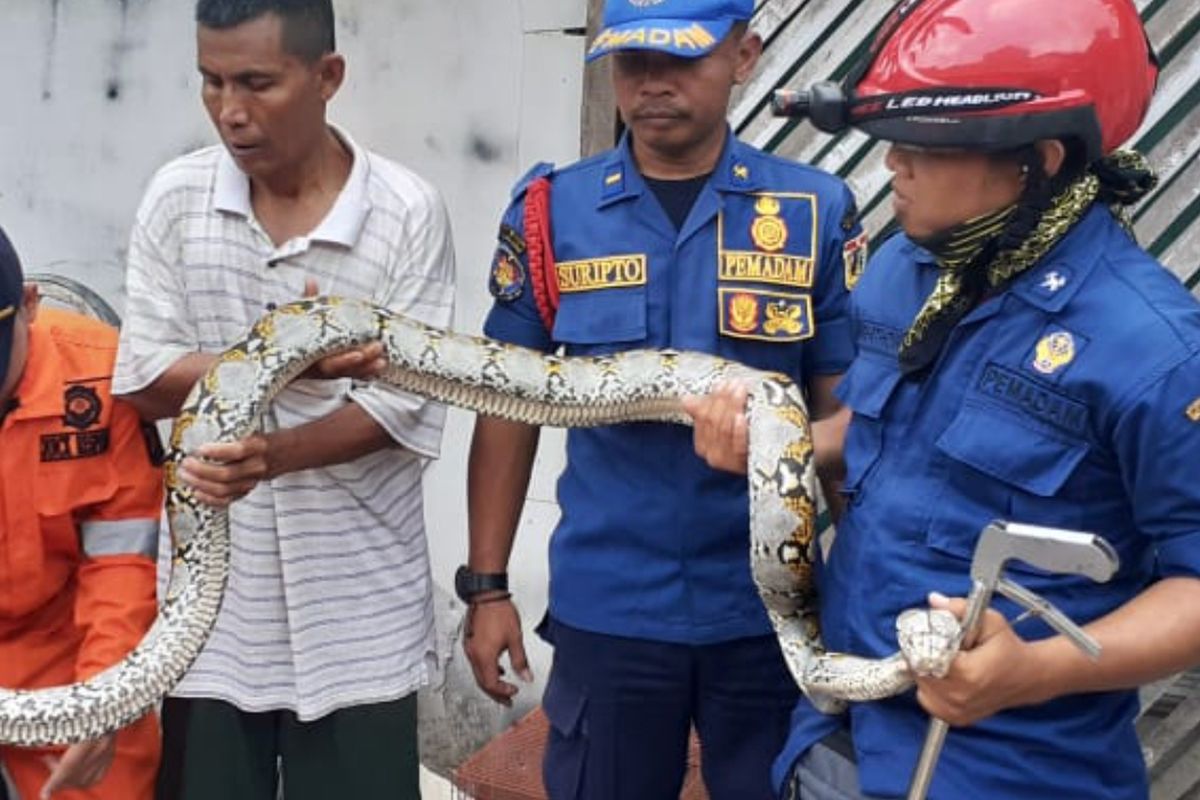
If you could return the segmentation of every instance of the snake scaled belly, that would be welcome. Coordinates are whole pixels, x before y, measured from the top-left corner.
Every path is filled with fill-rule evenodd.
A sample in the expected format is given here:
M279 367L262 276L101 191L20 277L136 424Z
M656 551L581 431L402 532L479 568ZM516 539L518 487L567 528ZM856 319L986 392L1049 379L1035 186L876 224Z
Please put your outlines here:
M177 475L182 457L205 443L236 441L254 432L273 396L317 359L339 350L379 339L384 345L389 366L379 380L401 389L474 412L542 426L583 427L634 421L690 422L680 406L681 396L705 394L723 380L742 380L750 385L749 428L750 559L753 577L777 633L787 663L799 685L822 711L836 711L847 701L876 699L900 693L913 685L906 659L899 654L878 661L826 653L820 643L813 569L817 540L814 454L803 395L786 377L756 371L703 353L640 350L593 358L560 357L434 329L362 302L317 297L285 306L261 319L243 340L226 351L192 390L174 426L166 469L168 518L173 542L172 565L166 596L156 620L140 644L119 663L84 682L39 690L0 690L0 743L22 746L65 744L91 739L123 727L148 712L181 679L201 649L217 617L229 571L230 547L228 513L199 502Z

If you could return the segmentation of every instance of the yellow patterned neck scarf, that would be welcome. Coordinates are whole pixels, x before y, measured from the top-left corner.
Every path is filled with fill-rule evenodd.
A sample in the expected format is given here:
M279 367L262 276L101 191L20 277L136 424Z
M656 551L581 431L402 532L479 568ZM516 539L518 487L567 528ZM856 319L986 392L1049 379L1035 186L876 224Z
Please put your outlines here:
M907 375L922 372L934 363L951 331L988 290L998 287L1036 264L1084 215L1099 195L1100 181L1093 172L1087 172L1056 195L1031 231L1018 242L997 251L1005 230L1019 210L1015 205L975 218L933 238L916 242L933 253L939 268L938 280L905 336L899 351L901 369Z

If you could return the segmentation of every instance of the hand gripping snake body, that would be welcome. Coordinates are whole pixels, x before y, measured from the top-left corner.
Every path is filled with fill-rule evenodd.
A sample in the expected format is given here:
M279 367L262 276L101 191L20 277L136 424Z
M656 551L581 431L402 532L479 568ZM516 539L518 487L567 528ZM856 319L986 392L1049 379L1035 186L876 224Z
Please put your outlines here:
M815 455L803 395L790 380L704 354L669 351L631 351L604 357L566 358L434 329L362 302L319 297L285 306L261 319L243 340L226 351L191 391L174 426L166 469L168 515L173 543L172 566L166 596L155 623L139 645L119 663L82 683L31 691L0 689L0 743L22 746L65 744L95 738L129 724L149 711L184 675L201 649L217 617L229 571L230 547L227 511L202 504L177 476L181 460L205 443L238 441L254 432L273 397L291 380L324 355L376 340L383 342L389 366L378 380L407 391L482 414L543 426L584 427L635 421L689 422L680 405L681 396L705 394L721 381L738 380L750 385L749 428L750 559L753 577L777 633L788 666L801 687L821 710L834 713L848 701L879 699L902 692L913 685L908 663L925 657L942 658L954 634L924 614L900 627L900 639L913 653L875 660L825 653L820 643L813 569L817 545Z

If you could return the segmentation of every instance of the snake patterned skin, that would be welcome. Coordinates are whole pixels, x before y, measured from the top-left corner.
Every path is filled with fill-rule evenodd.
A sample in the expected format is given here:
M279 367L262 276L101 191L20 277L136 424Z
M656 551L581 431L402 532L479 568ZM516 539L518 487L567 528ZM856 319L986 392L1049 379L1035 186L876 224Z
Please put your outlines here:
M378 380L438 401L480 413L543 426L582 427L633 421L689 422L680 405L681 396L705 394L721 381L738 380L749 384L751 559L753 576L796 681L823 711L836 711L848 700L876 699L897 694L913 684L904 656L871 660L825 653L820 642L813 568L817 544L814 453L803 393L784 376L759 372L706 354L668 351L634 351L596 358L565 358L434 329L362 302L316 297L285 306L261 319L243 340L226 351L190 393L175 424L166 466L167 510L173 545L172 568L165 599L150 632L124 660L83 683L29 691L0 690L0 743L22 746L64 744L95 738L130 723L151 710L188 670L215 622L230 568L229 524L226 511L200 503L177 475L182 458L208 442L233 442L254 433L273 396L321 356L379 339L385 347L388 367Z

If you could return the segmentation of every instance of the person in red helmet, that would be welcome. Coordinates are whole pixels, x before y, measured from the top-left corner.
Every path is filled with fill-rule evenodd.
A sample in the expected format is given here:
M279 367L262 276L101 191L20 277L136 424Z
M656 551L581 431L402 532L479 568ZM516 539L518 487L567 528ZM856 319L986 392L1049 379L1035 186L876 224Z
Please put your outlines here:
M995 518L1103 535L1120 556L1120 569L1108 583L1045 573L1015 561L1007 575L1057 605L1099 641L1103 653L1095 663L1036 618L1016 620L1018 608L999 600L986 615L976 645L958 655L945 678L919 678L917 691L884 701L853 705L844 717L824 716L802 700L773 778L784 798L903 798L932 715L952 724L929 791L932 798L1146 798L1147 774L1134 726L1137 686L1200 663L1200 485L1193 476L1200 445L1200 306L1175 277L1139 246L1112 207L1133 202L1154 184L1144 158L1116 149L1138 130L1149 105L1158 72L1135 8L1129 0L907 0L885 21L864 63L843 86L818 85L798 105L819 127L834 131L851 125L892 143L887 155L900 234L882 244L850 298L858 352L837 392L853 413L844 442L846 510L820 576L822 630L829 649L878 658L897 651L895 620L902 610L929 604L963 612L970 562L980 531ZM700 417L696 448L714 465L745 469L737 394L709 397Z

